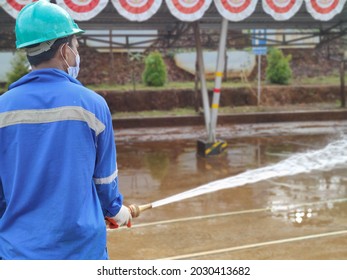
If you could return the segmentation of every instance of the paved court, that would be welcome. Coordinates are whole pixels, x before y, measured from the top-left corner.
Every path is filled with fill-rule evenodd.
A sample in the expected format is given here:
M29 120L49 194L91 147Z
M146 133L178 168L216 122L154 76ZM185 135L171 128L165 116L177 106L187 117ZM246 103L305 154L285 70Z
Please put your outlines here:
M108 246L111 259L234 259L242 260L275 259L347 259L347 178L345 167L341 167L328 171L316 171L306 174L272 179L235 188L218 191L166 205L143 212L140 217L134 220L132 229L108 230ZM168 141L164 139L157 141L143 141L128 131L119 131L118 158L121 188L126 198L126 203L146 204L199 186L206 183L279 162L293 154L323 147L341 136L337 131L345 131L345 123L332 123L324 128L320 126L299 125L289 133L278 134L279 126L271 132L271 127L249 128L254 133L235 133L233 137L223 137L228 141L229 147L226 155L208 160L195 156L195 139L177 135ZM223 127L225 136L236 127Z

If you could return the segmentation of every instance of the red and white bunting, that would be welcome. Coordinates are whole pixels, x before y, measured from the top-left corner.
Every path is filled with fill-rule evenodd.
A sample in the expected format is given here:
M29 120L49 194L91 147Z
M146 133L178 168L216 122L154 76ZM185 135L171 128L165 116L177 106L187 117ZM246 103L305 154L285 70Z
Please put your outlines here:
M211 4L212 0L166 0L166 3L172 15L176 17L178 19L182 21L190 22L198 20L202 17Z
M298 12L302 5L303 1L305 1L307 11L311 14L314 19L322 21L328 21L341 12L347 0L261 0L264 11L278 21L287 20L291 18ZM159 9L162 4L162 0L111 0L113 5L120 15L131 21L145 21L152 17ZM182 21L191 22L201 19L212 3L212 0L166 0L166 4L172 15ZM89 20L99 14L106 6L109 0L56 0L56 3L68 11L71 16L76 20L83 21ZM235 22L244 20L252 14L257 6L258 0L214 0L215 5L219 13L225 18ZM0 6L10 15L15 19L23 6L38 0L0 0Z
M94 17L100 13L106 6L108 2L108 0L56 0L56 3L63 8L71 15L73 19L81 21L86 21Z
M346 0L305 0L306 4L306 8L310 14L311 14L314 19L323 21L327 21L331 19L336 15L341 12L346 2Z
M150 18L157 12L160 7L162 3L162 0L112 0L112 2L119 14L131 21L144 21Z
M250 16L254 11L256 7L258 0L214 0L215 4L220 14L225 18L231 21L240 21Z
M289 19L296 14L302 5L303 1L304 0L262 0L262 5L265 12L273 17L274 19L278 21L287 20Z
M6 12L14 18L17 18L17 16L21 9L27 4L34 2L36 0L0 0L0 6L2 6Z

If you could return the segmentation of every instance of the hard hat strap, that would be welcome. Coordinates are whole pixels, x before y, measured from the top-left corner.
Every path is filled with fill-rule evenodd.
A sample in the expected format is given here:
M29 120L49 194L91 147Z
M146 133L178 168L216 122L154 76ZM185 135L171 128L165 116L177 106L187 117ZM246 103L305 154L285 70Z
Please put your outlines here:
M36 46L28 48L25 49L28 56L35 56L45 52L51 49L52 45L54 44L57 39L52 39L54 40L46 41L41 43Z

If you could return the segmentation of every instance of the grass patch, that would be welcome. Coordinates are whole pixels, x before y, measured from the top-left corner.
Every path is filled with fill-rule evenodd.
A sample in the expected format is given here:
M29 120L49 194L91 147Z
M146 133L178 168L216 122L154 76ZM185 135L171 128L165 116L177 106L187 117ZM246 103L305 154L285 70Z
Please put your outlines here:
M194 89L195 85L194 80L190 82L170 82L166 83L163 87L150 87L140 83L136 85L135 90L133 84L117 85L119 84L105 84L91 85L87 85L87 87L95 91L103 90L126 91L136 91L147 90L160 91L164 90L183 89ZM255 84L243 83L240 81L227 81L222 84L223 88L234 88L243 87L256 86L256 82L253 83ZM207 88L211 90L214 88L214 81L207 81Z
M340 78L337 74L336 76L324 76L309 78L296 79L296 83L298 84L307 85L340 85ZM346 75L345 80L347 80L347 76Z
M188 108L178 108L166 111L162 110L141 111L137 112L119 112L112 114L112 118L115 119L123 118L138 117L163 117L182 116L186 116L199 115L199 113L195 112L194 108L186 107Z
M326 102L318 103L300 104L277 106L254 106L220 107L218 111L218 115L239 114L255 113L268 112L291 112L300 111L331 110L340 109L340 105L338 101L334 102ZM201 112L195 112L194 108L187 107L185 108L177 108L170 110L166 111L156 110L149 111L131 112L120 112L112 114L112 119L131 118L139 118L144 117L148 118L163 117L196 116L204 114Z
M113 84L109 84L89 85L87 87L95 91L105 90L126 91L136 91L147 90L160 91L164 90L185 89L194 89L195 87L194 81L190 81L188 82L170 82L166 83L163 87L151 87L147 86L142 83L138 83L134 88L134 85L129 83L124 85ZM340 85L340 78L338 74L327 76L319 76L310 78L308 77L292 79L291 83L287 86L294 85ZM253 87L257 87L257 79L249 82L245 82L240 80L231 80L222 83L222 88L228 88ZM214 87L214 81L207 81L207 88L211 91ZM262 81L262 86L266 86L270 85L266 81ZM347 74L345 79L347 82Z

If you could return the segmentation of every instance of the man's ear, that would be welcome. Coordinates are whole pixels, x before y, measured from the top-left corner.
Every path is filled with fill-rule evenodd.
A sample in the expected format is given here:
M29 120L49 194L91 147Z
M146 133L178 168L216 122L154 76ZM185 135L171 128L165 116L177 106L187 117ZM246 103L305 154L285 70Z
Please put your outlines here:
M63 56L63 57L70 65L72 58L73 60L73 55L68 44L69 43L65 43L65 45L64 43L62 47L61 45L61 52Z
M59 63L60 64L62 69L66 70L68 66L67 64L69 64L69 56L67 48L67 44L64 44L60 45L54 57L55 60L56 58L57 63Z
M59 55L62 55L63 57L66 61L68 60L67 45L66 43L64 44L63 45L58 48L60 48Z

